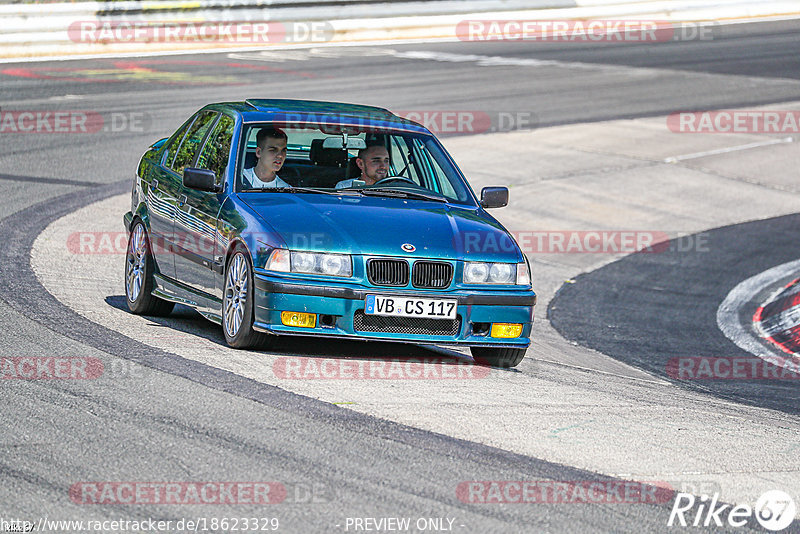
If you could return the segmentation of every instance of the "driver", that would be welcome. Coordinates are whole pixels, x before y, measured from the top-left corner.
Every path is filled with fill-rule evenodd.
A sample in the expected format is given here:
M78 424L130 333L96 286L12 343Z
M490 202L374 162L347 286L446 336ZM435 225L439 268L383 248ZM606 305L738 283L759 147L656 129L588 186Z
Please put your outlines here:
M365 185L370 186L384 179L388 176L390 160L388 151L384 145L371 145L359 151L356 161L356 164L361 171L361 176L357 178L344 180L337 183L335 187L337 189L351 187L354 180L361 180L365 182Z
M286 158L288 138L283 130L272 127L260 129L255 140L257 145L255 152L257 160L255 167L244 169L242 173L245 188L275 188L292 187L276 174L281 168Z

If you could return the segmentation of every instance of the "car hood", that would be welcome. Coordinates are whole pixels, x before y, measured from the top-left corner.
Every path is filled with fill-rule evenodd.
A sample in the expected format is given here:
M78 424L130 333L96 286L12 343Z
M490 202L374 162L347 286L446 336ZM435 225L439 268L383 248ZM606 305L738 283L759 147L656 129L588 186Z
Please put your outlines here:
M289 249L371 255L403 256L480 261L521 261L521 256L515 242L501 225L482 210L436 202L402 198L339 196L319 194L255 192L239 194L240 198L275 232L284 240L283 246ZM402 248L404 244L414 245L416 251L407 252Z

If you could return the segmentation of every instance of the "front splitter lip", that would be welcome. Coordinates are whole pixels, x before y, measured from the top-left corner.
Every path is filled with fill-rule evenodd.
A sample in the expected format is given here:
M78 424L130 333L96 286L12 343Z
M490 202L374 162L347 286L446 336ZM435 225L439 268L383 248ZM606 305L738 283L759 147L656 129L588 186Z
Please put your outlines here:
M403 338L389 337L367 333L363 335L359 333L354 334L334 332L321 332L317 329L307 332L292 330L277 329L268 323L256 322L252 325L255 331L282 336L321 337L346 341L384 342L425 345L469 347L480 347L526 349L531 345L530 338L519 338L519 343L512 343L504 341L495 342L479 341L459 341L449 337L443 336L439 339L435 336L419 336L407 335Z

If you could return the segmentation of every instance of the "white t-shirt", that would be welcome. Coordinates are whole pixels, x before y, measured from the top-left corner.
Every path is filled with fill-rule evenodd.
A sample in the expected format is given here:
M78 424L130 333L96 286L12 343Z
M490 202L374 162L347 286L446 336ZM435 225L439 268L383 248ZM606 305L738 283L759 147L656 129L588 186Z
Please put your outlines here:
M276 175L272 181L268 182L264 182L256 176L254 168L247 168L249 169L244 169L242 174L245 181L245 185L246 189L248 186L247 182L249 182L249 188L268 188L291 187L291 186Z
M335 186L336 189L352 187L355 184L353 184L355 180L363 181L361 177L359 176L358 178L350 179L343 180L337 183Z

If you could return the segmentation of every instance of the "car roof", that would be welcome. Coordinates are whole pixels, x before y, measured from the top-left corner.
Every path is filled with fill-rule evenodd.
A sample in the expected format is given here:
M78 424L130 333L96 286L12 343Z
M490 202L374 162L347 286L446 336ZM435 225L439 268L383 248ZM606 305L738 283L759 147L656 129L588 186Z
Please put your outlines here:
M303 122L362 126L375 128L407 131L432 135L430 131L413 121L401 117L383 108L356 104L322 101L282 99L248 99L242 102L232 102L212 104L206 108L225 108L241 115L244 122Z

